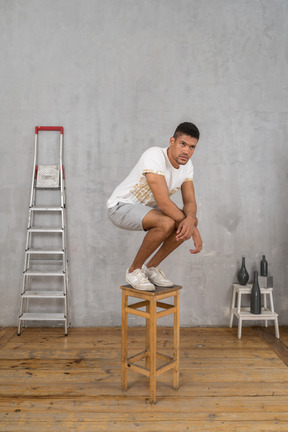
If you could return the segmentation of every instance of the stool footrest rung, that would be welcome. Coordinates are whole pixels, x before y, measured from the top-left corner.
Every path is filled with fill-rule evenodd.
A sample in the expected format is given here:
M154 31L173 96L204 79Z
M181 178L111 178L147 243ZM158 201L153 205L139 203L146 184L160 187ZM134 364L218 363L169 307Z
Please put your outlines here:
M132 361L134 362L142 360L147 354L147 350L143 351L132 356L131 356L127 359L127 363L130 363Z
M156 352L156 358L159 358L157 359L162 360L167 362L167 361L169 362L174 361L173 357L168 356L161 353Z
M131 306L127 306L125 309L125 312L128 313L146 318L150 318L150 314L146 312L131 308Z
M169 304L158 301L157 301L156 305L158 306L156 307L159 307L163 309L170 309L174 307L174 305Z
M149 376L150 372L146 367L139 365L136 364L136 362L141 360L146 357L148 351L146 350L131 356L127 359L126 366L137 371L138 372L147 376ZM156 352L156 358L158 359L167 362L163 365L159 366L156 370L156 376L158 376L167 371L175 367L177 363L177 361L171 357L158 352Z
M150 370L142 366L136 364L132 362L127 363L127 367L128 367L148 377L150 376Z
M161 366L156 369L156 377L157 377L163 373L175 367L177 363L176 360L174 360Z
M150 318L149 312L143 311L138 310L139 308L148 306L149 302L146 300L144 301L138 302L133 304L127 305L126 310L127 314L128 313L146 318ZM176 305L172 305L158 301L156 303L156 307L158 307L164 309L164 310L157 312L156 315L157 319L171 314L176 312L177 310L175 306Z
M177 308L175 306L171 306L171 308L156 313L156 317L157 319L163 317L177 312Z
M136 309L146 306L150 305L148 304L150 303L146 300L144 301L139 302L132 304L128 305L129 308Z

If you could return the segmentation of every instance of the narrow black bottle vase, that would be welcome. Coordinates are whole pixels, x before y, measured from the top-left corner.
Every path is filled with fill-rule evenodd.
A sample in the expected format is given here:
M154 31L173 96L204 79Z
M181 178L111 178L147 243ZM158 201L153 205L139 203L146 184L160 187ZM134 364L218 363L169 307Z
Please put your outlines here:
M242 257L242 265L237 275L239 284L244 286L245 285L246 285L249 279L249 275L245 266L245 257Z
M253 314L261 314L261 293L258 281L258 273L256 270L254 273L254 279L252 288L251 292L250 303L250 312Z
M265 257L265 254L264 256L263 254L262 259L260 263L260 275L263 276L268 276L268 265L267 261Z

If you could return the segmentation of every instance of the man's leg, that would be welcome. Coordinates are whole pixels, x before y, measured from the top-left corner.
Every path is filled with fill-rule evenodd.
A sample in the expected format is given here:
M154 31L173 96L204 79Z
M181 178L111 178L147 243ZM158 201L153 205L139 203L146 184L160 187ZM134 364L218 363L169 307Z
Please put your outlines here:
M174 231L164 242L160 248L156 253L149 261L146 265L148 269L149 268L152 267L156 267L169 255L178 247L184 242L182 241L177 241L176 238L176 234L175 229Z
M137 269L141 269L143 265L146 261L157 249L162 243L174 236L175 238L175 231L176 225L174 220L168 216L164 215L161 211L153 209L144 217L143 222L143 228L148 231L132 264L130 268L129 267L129 272L132 272ZM171 241L166 246L160 255L162 254L167 256L173 250L181 244L181 242L177 242L177 245ZM172 246L173 243L173 248L168 254L167 252ZM159 249L156 255L158 254L164 245Z

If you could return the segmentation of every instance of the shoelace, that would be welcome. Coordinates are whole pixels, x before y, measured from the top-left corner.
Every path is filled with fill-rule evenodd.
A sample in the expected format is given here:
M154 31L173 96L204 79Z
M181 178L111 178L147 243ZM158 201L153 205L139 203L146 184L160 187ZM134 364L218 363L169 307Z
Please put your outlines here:
M159 272L161 276L165 278L166 277L163 271L158 267L156 267L157 271Z
M141 269L137 269L134 274L137 275L138 278L139 276L140 282L147 282L148 280L148 279L145 274L143 270Z

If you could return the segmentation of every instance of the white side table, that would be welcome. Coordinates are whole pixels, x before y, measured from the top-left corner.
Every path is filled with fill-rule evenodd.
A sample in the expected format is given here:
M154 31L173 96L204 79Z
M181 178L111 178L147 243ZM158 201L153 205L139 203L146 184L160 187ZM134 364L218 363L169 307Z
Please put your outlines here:
M269 326L268 325L268 321L270 320L274 321L275 325L275 335L278 339L280 337L279 332L278 315L274 309L273 296L272 292L274 288L260 288L261 294L263 297L263 306L261 310L262 313L258 315L250 313L250 307L241 307L241 299L242 295L251 295L252 284L248 284L244 286L237 284L233 284L233 292L231 309L230 322L230 327L232 327L234 314L238 319L238 338L241 339L242 328L242 324L243 320L261 321L265 321L265 327ZM269 297L270 303L270 310L267 306L267 296ZM237 295L237 303L236 300L236 293Z

